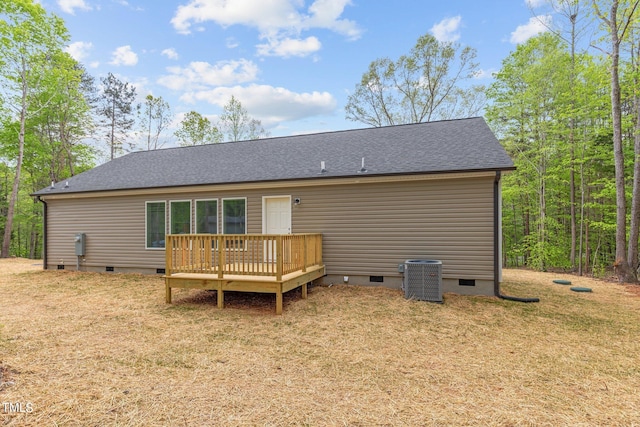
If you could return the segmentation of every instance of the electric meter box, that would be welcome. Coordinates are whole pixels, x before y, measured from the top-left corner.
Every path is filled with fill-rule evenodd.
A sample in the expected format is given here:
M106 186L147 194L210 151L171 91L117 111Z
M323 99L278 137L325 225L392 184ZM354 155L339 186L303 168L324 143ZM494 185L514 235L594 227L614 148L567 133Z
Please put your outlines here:
M75 255L78 256L85 256L86 246L86 234L84 233L77 233L74 240L75 242Z

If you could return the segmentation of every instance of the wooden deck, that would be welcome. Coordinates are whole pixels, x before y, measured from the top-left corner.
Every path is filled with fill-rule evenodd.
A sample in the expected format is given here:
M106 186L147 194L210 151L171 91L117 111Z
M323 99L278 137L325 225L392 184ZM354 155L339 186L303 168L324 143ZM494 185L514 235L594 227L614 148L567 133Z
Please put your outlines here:
M182 288L216 290L218 307L224 308L224 291L272 293L276 295L276 314L282 314L283 294L298 287L302 287L302 297L307 298L307 283L326 275L322 257L322 234L264 235L217 235L193 234L191 235L166 235L166 265L165 272L166 302L171 303L171 288Z

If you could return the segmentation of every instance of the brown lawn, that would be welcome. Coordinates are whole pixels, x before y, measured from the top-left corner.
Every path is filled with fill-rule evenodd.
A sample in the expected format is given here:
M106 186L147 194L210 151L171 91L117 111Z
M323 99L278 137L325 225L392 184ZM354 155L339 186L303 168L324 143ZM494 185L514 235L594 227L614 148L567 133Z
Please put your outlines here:
M485 297L468 297L446 294L444 305L405 300L400 290L347 286L311 287L308 300L301 300L299 290L285 295L283 316L273 315L274 295L225 294L226 309L218 310L214 291L174 290L174 305L165 304L162 278L149 276L45 271L33 260L0 260L0 425L65 426L207 426L457 426L462 425L495 426L625 426L640 425L640 297L621 285L570 276L511 270L505 271L504 294L540 297L541 303L526 304ZM551 281L558 278L571 279L576 285L592 287L593 293L581 295Z

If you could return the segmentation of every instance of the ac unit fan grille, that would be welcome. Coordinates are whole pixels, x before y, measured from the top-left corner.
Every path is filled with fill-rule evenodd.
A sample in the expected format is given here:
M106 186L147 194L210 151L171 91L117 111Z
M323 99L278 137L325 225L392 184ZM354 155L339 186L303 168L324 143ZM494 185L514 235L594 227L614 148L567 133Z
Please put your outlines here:
M442 302L442 262L433 260L407 260L405 263L405 278L404 283L405 297L420 300L436 302Z

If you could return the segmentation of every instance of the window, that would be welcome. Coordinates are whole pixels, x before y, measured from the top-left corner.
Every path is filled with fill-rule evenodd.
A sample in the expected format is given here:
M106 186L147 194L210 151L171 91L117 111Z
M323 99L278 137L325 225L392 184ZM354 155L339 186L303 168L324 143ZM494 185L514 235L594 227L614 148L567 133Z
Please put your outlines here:
M223 199L222 203L223 205L223 234L246 234L246 199Z
M172 201L170 204L170 234L187 234L191 233L191 201Z
M165 202L146 202L146 248L165 248Z
M217 200L196 200L196 233L203 234L217 234L218 207Z

